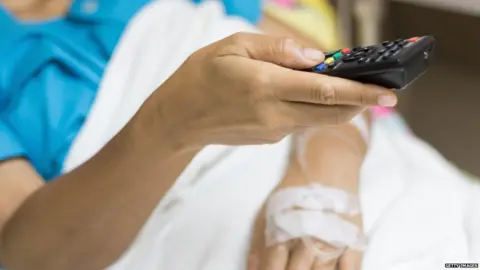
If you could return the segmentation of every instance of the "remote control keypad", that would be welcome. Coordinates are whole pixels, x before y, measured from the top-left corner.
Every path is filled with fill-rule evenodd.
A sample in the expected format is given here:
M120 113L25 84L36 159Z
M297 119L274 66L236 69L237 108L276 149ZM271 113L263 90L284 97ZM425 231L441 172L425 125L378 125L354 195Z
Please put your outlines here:
M417 37L413 37L408 39L398 39L394 41L385 41L381 43L383 47L377 48L379 47L372 46L349 48L344 48L340 50L325 53L325 61L312 69L315 71L320 72L326 70L332 70L339 66L342 62L347 63L356 62L360 64L365 64L384 61L389 59L393 55L402 50L407 44L416 42L421 38Z

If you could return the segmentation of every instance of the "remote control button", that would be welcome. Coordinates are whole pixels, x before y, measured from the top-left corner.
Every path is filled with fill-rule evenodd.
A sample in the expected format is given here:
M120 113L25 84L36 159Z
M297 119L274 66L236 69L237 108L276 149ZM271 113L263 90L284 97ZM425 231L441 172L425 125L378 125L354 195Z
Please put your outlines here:
M387 43L389 44L385 45L385 48L389 49L393 47L395 44L393 43Z
M341 52L337 52L339 53L334 54L333 58L335 59L333 60L337 60L341 58L342 57L342 53Z
M340 63L333 63L329 65L328 64L328 69L332 69L331 70L336 68L339 64Z
M385 46L386 46L386 45L391 43L391 41L386 41L382 42L382 45Z
M421 37L413 37L409 39L408 38L408 42L410 42L410 43L418 41L420 38Z
M353 52L357 52L363 49L361 48L363 47L356 47L352 49Z
M334 62L335 60L333 58L329 58L327 59L323 62L327 65L328 65Z
M385 60L388 59L392 54L388 52L386 53L381 57Z
M377 51L377 48L374 47L372 48L368 51L365 52L365 56L367 56L373 54Z
M341 50L341 53L344 54L348 54L352 51L351 50L350 48L345 48Z
M359 60L358 58L358 63L364 63L366 60L366 58L360 58Z
M395 46L391 48L390 51L392 54L397 52L400 48L399 46Z
M373 62L373 59L371 58L367 58L366 60L365 58L365 63L369 63Z
M314 71L322 71L326 68L326 64L325 63L321 63L323 64L317 65L318 66L314 67Z
M365 52L366 52L370 51L376 47L373 46L366 46L368 47L364 47L363 50Z
M324 52L325 58L330 58L331 57L339 51L333 51L331 52Z
M354 57L361 57L365 55L366 54L362 51L356 53L355 52Z
M377 53L379 54L383 54L388 50L386 48L384 48L380 49Z
M376 62L380 62L386 59L383 58L383 56L381 56L379 57L374 61Z
M397 44L398 44L404 40L402 39L398 39L393 42Z
M348 57L346 57L342 59L344 62L351 62L357 59L356 57L350 56Z
M409 42L406 40L401 41L398 45L398 46L402 47L408 44Z

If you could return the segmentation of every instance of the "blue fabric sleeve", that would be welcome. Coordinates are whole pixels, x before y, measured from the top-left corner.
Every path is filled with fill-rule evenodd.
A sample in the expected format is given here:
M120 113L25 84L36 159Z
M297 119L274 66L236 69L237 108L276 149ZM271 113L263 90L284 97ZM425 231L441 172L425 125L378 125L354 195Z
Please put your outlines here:
M0 120L0 161L15 157L26 156L26 152L24 148L21 144L16 135L1 118Z
M228 15L233 15L242 17L248 21L253 24L257 24L260 20L262 15L262 11L263 5L264 0L222 0L223 4L224 4L225 10ZM198 3L205 1L203 0L192 0L193 2Z

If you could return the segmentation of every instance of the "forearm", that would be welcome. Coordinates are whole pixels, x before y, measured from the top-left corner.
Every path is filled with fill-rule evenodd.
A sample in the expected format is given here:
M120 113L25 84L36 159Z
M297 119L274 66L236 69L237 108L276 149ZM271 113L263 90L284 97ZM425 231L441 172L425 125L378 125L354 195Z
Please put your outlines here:
M367 143L357 128L351 124L347 124L337 127L322 127L300 146L296 144L292 153L290 164L286 174L279 188L291 186L307 185L312 182L344 190L354 194L358 193L360 169L365 155L367 151ZM293 140L297 142L302 135L300 134ZM305 149L302 153L298 154L301 148Z
M161 136L162 132L154 129L160 129L161 123L156 123L149 114L148 108L142 108L135 118L98 154L82 166L68 174L62 176L31 195L6 223L0 235L0 257L5 267L10 270L22 269L102 269L117 259L131 243L159 201L195 155L195 151L181 152L171 148L166 139Z

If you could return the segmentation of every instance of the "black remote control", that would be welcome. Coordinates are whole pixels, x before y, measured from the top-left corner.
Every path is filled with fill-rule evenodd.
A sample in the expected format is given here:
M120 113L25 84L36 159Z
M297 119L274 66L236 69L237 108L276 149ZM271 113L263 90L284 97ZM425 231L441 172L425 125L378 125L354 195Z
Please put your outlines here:
M325 54L325 61L321 64L313 67L310 71L322 74L344 78L361 82L379 85L391 89L404 89L427 71L433 56L435 44L435 39L431 36L423 36L421 37L414 37L407 39L400 39L393 41L386 41L381 44L371 46L352 48L354 49L346 48L331 52Z

